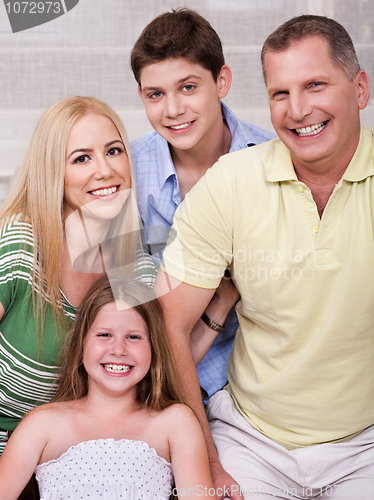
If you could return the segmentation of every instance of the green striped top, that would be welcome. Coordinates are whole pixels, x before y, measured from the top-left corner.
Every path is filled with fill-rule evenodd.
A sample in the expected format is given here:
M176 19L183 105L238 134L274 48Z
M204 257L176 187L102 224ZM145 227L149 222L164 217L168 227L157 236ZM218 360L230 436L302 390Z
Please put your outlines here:
M43 340L37 341L32 295L39 293L39 290L32 291L33 251L33 237L31 224L16 218L0 230L0 301L6 311L0 322L0 455L6 443L6 430L14 430L22 416L36 406L47 402L55 395L58 384L58 369L56 365L62 340L53 318L52 310L47 301L44 323ZM153 287L156 272L151 258L147 254L136 266L137 277ZM73 320L77 309L71 305L61 291L62 304L68 319Z

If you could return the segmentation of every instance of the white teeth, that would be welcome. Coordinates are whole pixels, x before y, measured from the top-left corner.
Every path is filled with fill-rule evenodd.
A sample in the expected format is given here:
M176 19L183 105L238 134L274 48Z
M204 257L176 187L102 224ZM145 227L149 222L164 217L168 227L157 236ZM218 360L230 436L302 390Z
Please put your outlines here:
M124 373L128 372L131 368L131 366L125 365L109 364L105 364L103 365L106 370L106 371L114 373Z
M321 123L303 128L301 128L295 129L297 134L300 136L306 136L315 135L319 133L324 127L326 124L326 122Z
M98 196L107 196L117 191L117 187L115 186L111 188L106 188L94 191L91 191L92 194Z
M188 127L192 122L190 122L188 123L176 126L170 126L171 129L175 130L184 129Z

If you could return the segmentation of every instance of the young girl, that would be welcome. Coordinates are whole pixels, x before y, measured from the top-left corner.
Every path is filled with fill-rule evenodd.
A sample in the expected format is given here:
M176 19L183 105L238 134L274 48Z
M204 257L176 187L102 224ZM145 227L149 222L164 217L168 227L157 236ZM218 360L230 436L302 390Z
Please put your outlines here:
M192 497L215 499L202 432L193 412L179 402L172 362L165 334L161 307L149 288L139 282L131 281L116 282L103 276L91 287L82 303L75 322L67 338L63 354L61 386L53 402L39 407L24 418L10 438L0 459L0 499L16 499L35 470L42 499L68 499L95 498L143 500L166 498L176 492L179 498Z

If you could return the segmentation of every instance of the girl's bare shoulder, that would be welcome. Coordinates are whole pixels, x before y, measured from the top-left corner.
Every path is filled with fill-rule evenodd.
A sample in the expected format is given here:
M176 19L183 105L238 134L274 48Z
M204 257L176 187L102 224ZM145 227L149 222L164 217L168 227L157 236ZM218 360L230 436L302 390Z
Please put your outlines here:
M166 408L158 413L157 419L162 422L163 425L167 425L170 430L180 430L187 426L199 424L195 415L191 408L181 403L176 403Z
M68 401L64 402L53 402L44 404L33 409L27 416L32 415L43 415L63 413L74 411L77 406L79 405L79 401Z
M30 426L33 425L46 425L50 422L55 426L60 418L66 418L70 414L74 412L76 407L75 401L66 402L48 403L35 408L23 417L22 422Z

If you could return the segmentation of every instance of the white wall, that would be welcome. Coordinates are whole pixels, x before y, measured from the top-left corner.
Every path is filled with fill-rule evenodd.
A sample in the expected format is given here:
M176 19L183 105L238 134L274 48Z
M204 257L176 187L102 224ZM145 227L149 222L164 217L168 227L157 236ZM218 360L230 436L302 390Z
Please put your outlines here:
M271 129L265 91L260 68L260 49L267 35L283 22L296 15L311 13L331 16L344 25L353 38L361 65L374 80L374 60L372 56L374 47L374 0L185 0L80 0L77 6L65 15L47 24L17 33L12 34L3 1L0 6L0 201L6 197L10 180L20 164L37 120L47 107L56 101L69 95L93 95L107 102L119 113L125 124L131 139L150 128L143 109L129 64L131 48L145 25L158 14L179 6L186 6L196 10L210 21L222 39L226 60L233 70L233 85L225 101L240 118ZM374 128L374 99L362 114L363 123Z

